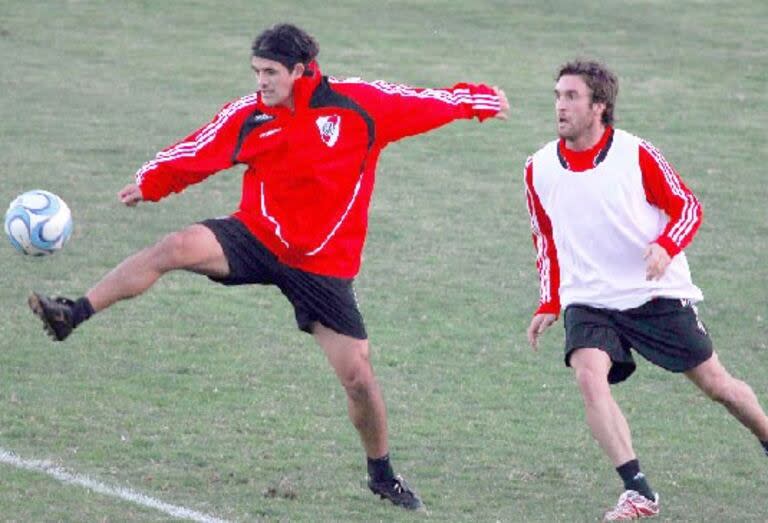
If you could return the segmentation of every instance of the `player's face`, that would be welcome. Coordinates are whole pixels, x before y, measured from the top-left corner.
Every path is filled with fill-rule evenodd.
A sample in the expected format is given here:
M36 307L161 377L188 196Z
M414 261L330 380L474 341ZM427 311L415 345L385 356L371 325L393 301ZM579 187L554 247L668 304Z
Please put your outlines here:
M605 105L600 103L594 105L591 100L591 92L582 77L578 75L564 75L558 80L554 90L557 128L558 135L570 143L578 142L583 138L594 133L595 128L600 127L601 119Z
M289 71L282 63L276 61L254 56L251 60L251 66L256 76L259 91L261 92L263 102L268 106L285 106L293 109L293 85L296 79L302 75L304 70L303 64L298 64L294 67L293 71Z

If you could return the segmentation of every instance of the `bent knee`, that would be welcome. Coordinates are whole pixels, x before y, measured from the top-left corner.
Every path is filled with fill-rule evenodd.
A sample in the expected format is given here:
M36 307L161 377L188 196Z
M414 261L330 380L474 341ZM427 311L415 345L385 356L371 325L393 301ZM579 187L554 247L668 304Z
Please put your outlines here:
M339 375L339 380L349 396L353 399L367 397L375 386L375 378L366 358L365 359L343 373Z
M607 384L608 382L607 373L600 369L589 367L574 367L574 376L579 386L588 388L597 385Z
M152 247L154 261L160 270L170 270L184 268L194 262L194 255L196 247L195 233L189 229L174 232L165 236Z
M585 402L592 402L602 397L606 394L610 394L610 386L608 380L607 373L601 370L590 367L579 367L574 369L574 376L577 384L581 392Z

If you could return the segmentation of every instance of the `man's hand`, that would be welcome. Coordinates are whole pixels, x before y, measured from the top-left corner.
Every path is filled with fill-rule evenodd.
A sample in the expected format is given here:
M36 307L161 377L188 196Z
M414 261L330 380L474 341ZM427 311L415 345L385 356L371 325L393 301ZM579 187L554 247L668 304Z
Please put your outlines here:
M656 243L652 243L645 249L644 258L646 261L646 280L657 280L661 279L672 260L668 253L663 247Z
M494 118L502 120L507 120L509 113L509 104L506 96L503 90L496 86L491 86L495 94L499 97L500 101L501 108L499 112L494 115Z
M547 313L534 315L527 330L527 336L530 344L534 351L538 349L538 338L544 331L556 321L557 317L555 314Z
M140 188L134 183L126 186L118 192L118 197L121 202L127 206L131 207L136 206L139 202L143 200L142 194Z

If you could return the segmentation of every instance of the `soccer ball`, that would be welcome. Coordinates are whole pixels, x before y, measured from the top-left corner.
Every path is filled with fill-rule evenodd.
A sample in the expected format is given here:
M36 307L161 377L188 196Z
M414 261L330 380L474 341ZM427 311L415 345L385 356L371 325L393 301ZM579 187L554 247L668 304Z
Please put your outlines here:
M70 209L62 199L53 193L42 190L32 190L22 194L12 201L5 215L4 229L9 240L15 249L24 254L39 256L49 255L61 249L71 236L73 225Z

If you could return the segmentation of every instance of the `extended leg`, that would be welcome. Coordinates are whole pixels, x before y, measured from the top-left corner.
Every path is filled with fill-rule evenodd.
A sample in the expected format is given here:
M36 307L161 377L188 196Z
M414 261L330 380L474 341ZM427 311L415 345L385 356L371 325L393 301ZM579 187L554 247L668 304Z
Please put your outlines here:
M749 385L731 376L720 362L715 352L708 360L685 373L687 377L713 400L725 406L727 410L747 428L764 444L768 441L768 418L761 407L755 394Z
M228 274L228 265L221 246L212 231L203 225L195 224L177 232L168 235L155 244L136 253L126 259L106 275L85 294L96 312L104 309L118 301L140 295L151 287L164 273L174 270L183 269L210 275L222 277Z
M184 269L209 275L223 277L229 273L228 263L221 247L212 231L205 226L196 224L167 236L154 245L144 249L128 258L106 275L83 297L75 301L64 298L52 298L36 293L31 294L28 301L31 309L42 321L45 329L55 341L61 341L68 337L74 328L93 314L108 307L118 301L136 296L146 291L166 272L177 269Z

